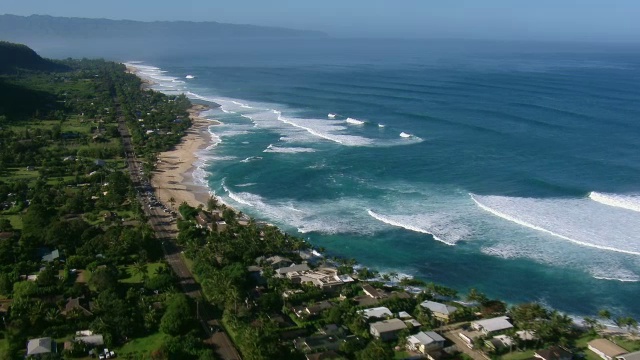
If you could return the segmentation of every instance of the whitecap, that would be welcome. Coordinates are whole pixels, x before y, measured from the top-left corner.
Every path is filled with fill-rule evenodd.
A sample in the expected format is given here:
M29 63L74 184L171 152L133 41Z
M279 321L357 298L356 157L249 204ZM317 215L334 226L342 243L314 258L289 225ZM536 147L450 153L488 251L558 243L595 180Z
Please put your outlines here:
M350 124L357 125L363 125L365 123L364 121L348 117L345 121L346 122Z
M330 113L326 116L330 119L334 119L336 118L336 114L332 113Z
M298 153L308 153L315 152L316 150L312 148L296 147L281 147L275 146L272 144L267 147L267 149L263 150L263 152L270 153L287 153L291 154Z
M258 156L250 156L252 157L248 157L240 161L243 163L247 163L252 161L261 160L262 160L262 157Z
M400 137L405 138L409 138L413 135L403 132L401 132L400 135Z
M628 269L620 268L609 267L607 268L595 267L589 269L589 272L595 279L625 282L640 282L640 276L634 273Z
M555 238L566 240L574 244L598 249L634 255L640 255L640 237L637 232L640 227L640 216L625 209L619 209L608 207L587 199L573 199L555 198L547 199L525 198L498 196L484 196L469 194L478 207L496 216L525 227L551 235Z
M627 195L606 193L594 192L589 193L588 197L592 200L609 206L621 208L638 212L640 212L640 195Z
M399 227L412 231L430 235L436 240L448 245L452 246L462 239L468 236L471 232L466 226L443 214L422 214L400 215L381 215L371 210L367 209L367 213L372 217L377 220L392 226Z

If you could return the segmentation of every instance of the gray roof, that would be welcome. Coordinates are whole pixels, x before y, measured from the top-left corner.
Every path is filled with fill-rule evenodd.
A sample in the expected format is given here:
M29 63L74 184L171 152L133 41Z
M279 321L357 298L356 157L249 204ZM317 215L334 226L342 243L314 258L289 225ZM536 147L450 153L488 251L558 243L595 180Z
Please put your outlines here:
M432 312L434 313L438 313L442 314L449 315L455 312L457 309L456 307L436 302L430 301L425 301L421 303L421 306L428 309Z
M475 327L479 329L483 329L488 332L492 332L497 331L513 328L513 325L508 321L508 317L504 316L489 319L479 320L472 323Z
M273 256L266 259L266 261L270 262L272 264L283 262L291 263L292 262L290 259L276 255L277 256Z
M52 338L48 337L40 338L29 340L27 347L27 355L34 355L38 354L51 353L52 349L53 341L52 343Z
M411 336L410 338L415 338L416 342L421 344L426 345L436 342L442 342L446 340L443 337L436 333L432 331L428 331L430 332L420 332L416 334Z
M42 261L50 262L60 257L59 250L56 249L51 252L46 254L42 257Z
M617 359L630 360L640 360L640 351L635 351L637 352L634 352L618 356Z
M103 335L96 335L84 336L76 337L77 342L78 341L83 342L87 344L95 346L99 346L104 345L104 340Z
M283 275L292 272L309 271L310 269L306 263L302 263L304 264L293 265L288 267L284 267L276 270L277 274Z
M407 328L406 324L402 321L398 319L389 319L391 320L386 320L370 324L370 328L375 328L378 332L380 334L387 332L394 331L402 330Z

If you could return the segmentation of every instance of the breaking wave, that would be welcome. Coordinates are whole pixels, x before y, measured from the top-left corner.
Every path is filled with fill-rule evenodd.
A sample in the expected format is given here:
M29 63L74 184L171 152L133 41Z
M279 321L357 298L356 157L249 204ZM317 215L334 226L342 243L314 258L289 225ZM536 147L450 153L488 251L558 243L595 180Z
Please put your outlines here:
M376 220L392 226L399 227L412 231L430 235L436 240L448 245L453 246L460 240L468 236L471 233L467 227L445 216L435 214L401 215L383 216L367 208L367 213Z
M478 207L496 216L528 228L542 232L578 245L633 255L640 255L640 238L636 231L640 226L640 217L624 209L614 209L603 207L598 203L583 199L547 199L525 198L498 196L484 196L469 194Z
M271 144L262 152L271 153L308 153L315 152L316 150L312 148L294 147L281 147L275 146Z
M366 122L356 119L348 117L345 121L350 124L357 125L362 125Z
M621 208L638 212L640 212L640 195L624 195L605 193L594 192L590 192L588 196L591 200L598 202L605 205Z

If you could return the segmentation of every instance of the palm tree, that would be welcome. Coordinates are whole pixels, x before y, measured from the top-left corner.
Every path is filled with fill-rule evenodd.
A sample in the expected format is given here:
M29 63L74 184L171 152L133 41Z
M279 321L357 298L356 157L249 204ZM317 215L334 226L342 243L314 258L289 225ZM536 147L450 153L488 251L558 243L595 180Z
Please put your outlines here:
M50 308L46 313L45 318L48 322L52 323L58 321L60 317L60 313L59 309L55 308Z
M603 319L611 319L611 314L608 310L604 309L603 309L598 312L598 317L602 318Z
M147 268L146 264L140 262L136 262L132 265L131 270L134 276L139 274L142 278L142 282L144 283L148 279L148 275Z

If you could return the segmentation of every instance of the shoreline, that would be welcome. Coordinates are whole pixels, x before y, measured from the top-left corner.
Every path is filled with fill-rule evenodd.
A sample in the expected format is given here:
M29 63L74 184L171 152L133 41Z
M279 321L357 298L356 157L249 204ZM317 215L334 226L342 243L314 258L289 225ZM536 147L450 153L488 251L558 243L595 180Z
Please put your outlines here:
M211 193L209 187L204 184L198 184L194 178L194 171L198 169L197 164L201 158L198 153L211 144L207 130L209 125L218 125L219 121L205 119L199 115L210 108L205 105L192 104L194 105L189 109L190 117L193 122L192 126L187 130L180 143L172 150L160 153L157 157L159 161L151 179L151 184L156 192L157 198L167 205L171 205L168 200L172 196L176 201L171 207L175 209L184 201L195 208L201 205L206 206L207 200L212 196L217 198L219 202L226 205L237 212L234 208L229 206L221 199ZM140 76L135 66L127 65L127 70L142 79L147 89L156 83ZM576 326L583 326L582 320L583 314L572 314L564 312L572 317ZM614 328L607 331L626 333L625 329ZM371 269L380 269L376 265L367 267ZM509 305L514 305L513 303L505 302ZM325 252L321 256L326 257Z
M198 153L208 147L211 143L207 139L209 126L219 125L220 121L207 119L201 116L202 112L211 109L207 105L193 104L188 111L192 124L182 138L180 143L170 150L158 154L156 168L153 172L150 182L159 200L176 210L184 201L192 207L205 206L210 196L209 188L202 184L198 184L194 178L193 173L197 168L196 164L199 159ZM169 201L172 197L174 200L173 204Z
M194 173L197 169L197 163L200 158L199 153L211 145L210 136L208 130L209 126L221 125L220 121L200 116L203 112L212 109L207 105L193 103L187 111L192 124L187 130L179 143L172 149L158 154L155 170L152 173L150 183L160 201L175 210L184 202L196 208L200 205L206 207L208 199L212 196L208 187L204 184L199 184L194 177ZM140 75L140 69L131 63L124 63L127 72L137 76L142 82L141 88L145 90L150 89L156 82ZM174 202L169 202L172 197Z

